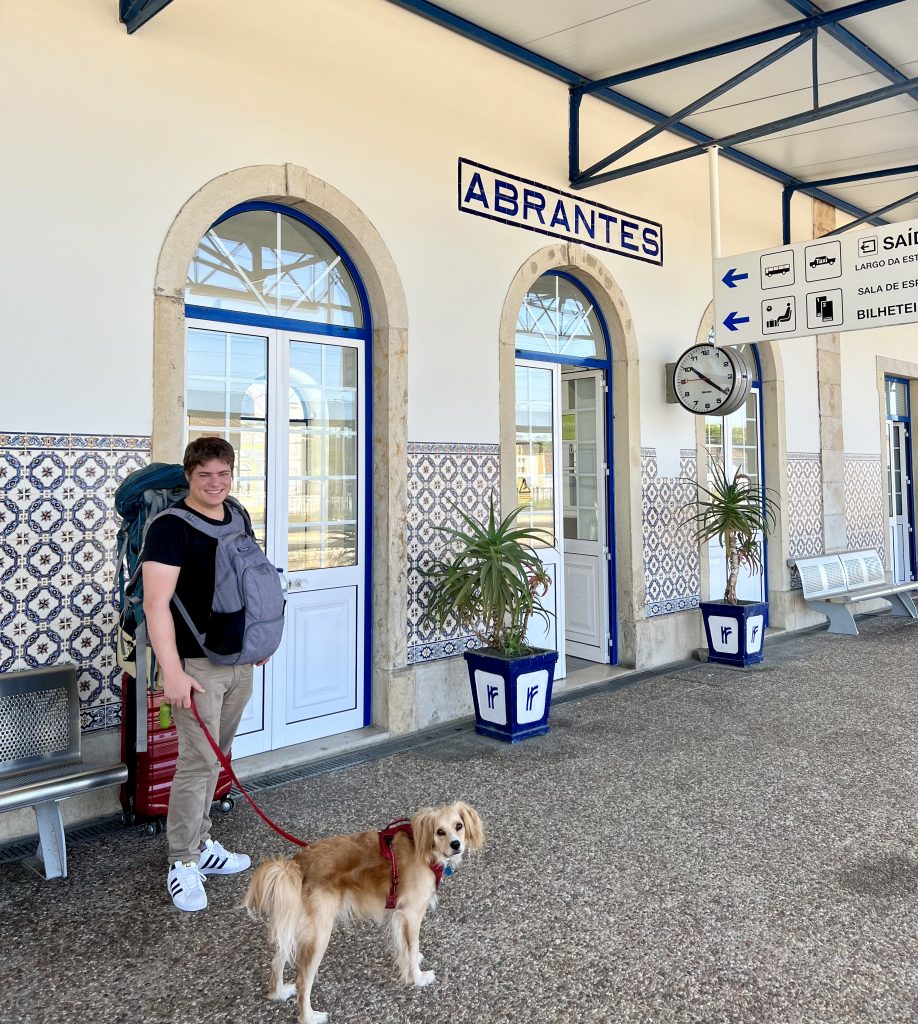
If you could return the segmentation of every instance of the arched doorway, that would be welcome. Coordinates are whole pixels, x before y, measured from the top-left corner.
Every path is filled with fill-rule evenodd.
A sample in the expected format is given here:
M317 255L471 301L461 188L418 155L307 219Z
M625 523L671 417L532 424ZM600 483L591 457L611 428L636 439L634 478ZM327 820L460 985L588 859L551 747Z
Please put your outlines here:
M611 375L608 330L594 297L585 286L567 271L549 270L531 284L520 307L516 330L516 442L517 502L525 509L519 520L541 534L540 554L555 584L545 599L555 612L551 622L533 625L542 636L533 636L532 641L559 650L558 676L566 674L566 657L601 663L615 661L615 646L612 535L611 452L612 430L611 405L607 400Z
M287 623L282 647L257 678L253 697L237 736L237 757L361 727L368 722L371 669L370 608L371 528L368 495L371 467L369 388L372 332L367 294L349 254L320 222L286 206L258 200L231 208L205 232L189 265L185 291L185 401L187 438L216 433L231 441L239 454L235 491L251 512L257 537L288 582Z

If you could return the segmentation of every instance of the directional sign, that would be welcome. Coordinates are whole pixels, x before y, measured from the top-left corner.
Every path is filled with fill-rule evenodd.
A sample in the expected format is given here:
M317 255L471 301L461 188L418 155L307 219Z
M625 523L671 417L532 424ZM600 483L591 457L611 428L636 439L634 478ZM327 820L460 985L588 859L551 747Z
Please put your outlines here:
M918 220L880 227L874 227L772 249L714 260L715 299L713 308L716 344L737 344L918 322Z

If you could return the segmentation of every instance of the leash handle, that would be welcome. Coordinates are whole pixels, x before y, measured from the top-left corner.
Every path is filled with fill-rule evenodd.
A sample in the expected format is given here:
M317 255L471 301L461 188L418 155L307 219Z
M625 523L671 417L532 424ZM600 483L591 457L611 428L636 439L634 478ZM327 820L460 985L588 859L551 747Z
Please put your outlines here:
M278 834L295 845L305 848L309 847L309 843L294 836L273 822L257 805L239 781L231 765L229 757L221 750L201 718L195 705L193 692L190 696L191 709L206 738L221 766L226 770L237 789L242 793L253 809L264 822Z

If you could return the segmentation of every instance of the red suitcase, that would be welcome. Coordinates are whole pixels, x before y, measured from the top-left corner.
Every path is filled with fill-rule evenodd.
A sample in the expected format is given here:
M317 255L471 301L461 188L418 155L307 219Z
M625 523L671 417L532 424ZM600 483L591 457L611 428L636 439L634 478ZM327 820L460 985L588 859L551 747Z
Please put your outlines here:
M137 751L136 680L125 673L122 679L122 718L121 751L122 759L128 767L128 780L121 788L122 819L129 825L146 820L148 833L152 835L164 830L172 779L174 775L178 751L177 733L173 723L164 728L161 724L160 709L163 702L162 693L146 691L147 707L147 750ZM227 771L221 767L213 799L219 803L220 809L227 812L233 808L234 802L229 795L233 784Z

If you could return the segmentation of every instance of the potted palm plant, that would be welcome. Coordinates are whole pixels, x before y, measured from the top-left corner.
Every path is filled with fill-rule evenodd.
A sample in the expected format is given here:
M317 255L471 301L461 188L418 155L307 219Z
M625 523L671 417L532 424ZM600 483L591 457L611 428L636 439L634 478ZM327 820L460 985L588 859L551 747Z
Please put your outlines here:
M695 497L681 509L687 514L682 523L692 526L700 543L716 540L723 546L726 562L726 584L723 600L700 602L705 629L710 661L744 667L762 661L767 602L738 600L736 593L740 569L744 566L754 572L763 568L760 539L766 537L775 524L778 505L769 493L738 467L729 475L723 462L716 458L709 458L709 479L707 485L694 480L689 481L695 488Z
M423 574L430 585L425 619L442 631L451 621L478 638L484 647L466 652L478 733L513 742L549 731L548 719L557 651L532 648L525 639L532 616L546 619L550 613L540 602L552 582L531 544L541 537L538 531L515 525L523 505L498 522L492 499L487 520L481 523L460 509L454 509L463 523L459 528L444 526L436 528L449 539L443 556L434 559Z

